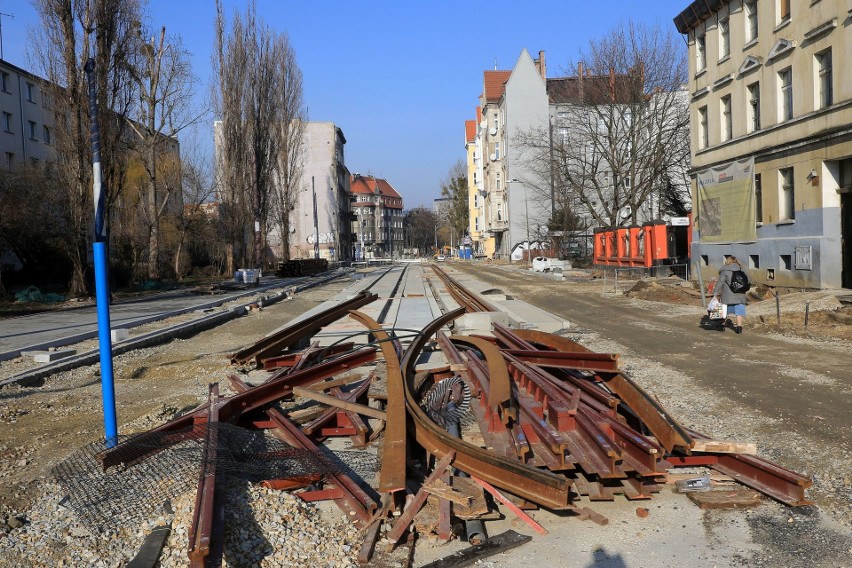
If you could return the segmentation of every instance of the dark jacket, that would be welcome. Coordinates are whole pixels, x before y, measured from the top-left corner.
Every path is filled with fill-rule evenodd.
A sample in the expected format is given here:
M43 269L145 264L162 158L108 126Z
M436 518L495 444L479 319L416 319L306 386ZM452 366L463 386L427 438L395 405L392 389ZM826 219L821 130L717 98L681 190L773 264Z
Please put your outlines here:
M742 269L738 263L733 263L728 265L723 265L720 270L719 275L714 288L714 297L718 297L722 303L727 305L738 304L747 304L746 294L742 293L734 293L730 288L732 273Z

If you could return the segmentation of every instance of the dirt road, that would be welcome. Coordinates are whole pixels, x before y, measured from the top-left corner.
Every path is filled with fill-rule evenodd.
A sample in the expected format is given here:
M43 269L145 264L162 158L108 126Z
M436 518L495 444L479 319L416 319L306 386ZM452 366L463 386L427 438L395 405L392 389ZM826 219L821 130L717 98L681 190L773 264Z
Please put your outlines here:
M822 507L837 514L846 523L852 525L852 473L852 426L852 343L840 340L807 338L768 332L769 327L746 325L742 335L703 329L699 323L704 312L699 300L690 305L643 301L604 292L602 282L587 279L559 282L515 267L454 263L453 267L572 322L576 328L594 333L577 333L581 341L592 342L595 350L620 352L623 366L687 426L709 435L756 442L762 455L800 472L807 472L816 479L811 495ZM759 306L752 304L748 310L758 314Z

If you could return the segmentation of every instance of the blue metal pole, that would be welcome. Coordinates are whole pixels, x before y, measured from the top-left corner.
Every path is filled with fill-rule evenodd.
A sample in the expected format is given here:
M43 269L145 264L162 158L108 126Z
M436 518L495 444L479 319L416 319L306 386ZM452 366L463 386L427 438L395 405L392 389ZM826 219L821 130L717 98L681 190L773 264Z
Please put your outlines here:
M110 299L107 256L107 244L104 205L104 193L102 189L99 129L97 117L97 100L94 70L94 60L89 58L84 68L87 75L90 120L91 124L90 136L93 150L93 191L95 211L95 237L93 246L100 357L102 396L104 415L106 447L116 446L118 439L110 328L109 297Z

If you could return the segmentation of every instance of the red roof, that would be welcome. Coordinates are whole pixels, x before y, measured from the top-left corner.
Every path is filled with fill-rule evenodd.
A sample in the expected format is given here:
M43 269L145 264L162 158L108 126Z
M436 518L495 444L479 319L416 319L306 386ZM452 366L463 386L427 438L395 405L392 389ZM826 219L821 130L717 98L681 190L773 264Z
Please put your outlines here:
M477 122L473 120L466 120L465 125L466 143L470 143L475 139L476 133L476 128Z
M505 83L511 75L511 71L484 71L484 92L486 102L494 102L499 100L503 95L505 87Z
M402 209L403 207L402 197L386 180L369 176L365 176L358 174L353 174L350 180L350 189L353 194L364 194L375 195L377 191L385 199L384 203L386 207ZM398 199L399 202L393 201Z

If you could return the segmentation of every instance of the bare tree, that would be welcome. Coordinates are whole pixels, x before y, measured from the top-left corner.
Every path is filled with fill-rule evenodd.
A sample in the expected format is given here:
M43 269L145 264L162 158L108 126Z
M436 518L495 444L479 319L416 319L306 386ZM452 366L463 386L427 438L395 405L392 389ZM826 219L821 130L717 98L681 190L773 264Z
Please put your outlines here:
M93 226L92 181L86 79L82 72L83 66L89 58L94 58L96 90L99 103L103 186L106 197L108 226L110 209L120 193L124 180L124 119L131 104L133 87L128 74L128 61L132 54L141 12L140 0L32 0L42 20L34 42L37 63L54 88L45 94L53 106L58 122L55 139L56 159L62 165L57 171L59 178L57 199L65 216L64 224L67 228L62 245L72 267L69 295L78 296L86 293L85 275L88 247Z
M190 266L189 257L195 244L193 237L204 243L200 248L204 248L208 260L218 257L215 235L211 231L211 221L217 212L209 210L213 204L210 200L214 193L216 184L213 178L211 165L204 157L197 147L184 147L182 152L181 173L182 206L176 216L177 237L173 261L173 268L177 281L182 280Z
M271 213L276 200L275 185L283 179L289 192L297 181L293 176L299 166L298 147L289 147L294 131L290 129L290 121L300 117L301 102L301 74L295 64L295 57L286 35L277 33L257 17L254 2L250 3L244 15L235 14L227 36L222 4L217 0L217 52L214 66L219 78L219 86L215 93L216 110L221 120L218 133L219 161L227 221L232 242L240 247L240 259L254 266L261 266ZM286 208L289 198L285 195L282 201ZM302 125L295 125L295 134L299 133ZM228 269L234 269L231 259ZM282 145L285 156L282 163Z
M447 176L441 183L441 195L449 200L447 211L448 220L451 235L463 236L467 231L469 224L469 213L470 209L467 179L467 168L464 161L459 160L449 170Z
M438 215L433 211L422 206L418 206L405 212L403 225L405 233L404 237L407 248L416 248L423 253L433 247L437 238L437 231L440 221Z
M46 169L25 163L0 175L0 251L11 253L20 265L21 273L33 280L38 272L54 275L63 271L57 267L57 251L61 250L57 245L61 242L65 229L60 209L52 199L51 189L57 182L54 169ZM5 294L2 278L0 278L0 298Z
M294 49L290 46L288 38L284 35L282 43L283 56L279 62L278 72L281 78L278 105L281 116L282 135L277 158L277 190L275 194L275 209L277 223L282 242L281 258L288 261L290 252L290 215L295 205L295 195L301 181L304 164L304 135L307 118L303 102L302 73L297 64Z
M686 176L689 160L689 138L688 95L684 89L687 69L685 52L674 33L661 28L628 23L613 30L604 38L591 42L588 49L581 53L577 76L548 81L549 96L557 108L548 132L530 132L521 143L537 169L540 193L553 201L554 217L549 224L570 232L590 218L600 225L609 226L636 223L643 208L646 218L660 213L659 196L674 184L687 185ZM653 197L659 198L655 207L651 204Z
M167 207L180 208L180 166L177 135L198 120L201 116L192 106L192 99L197 81L191 69L188 52L184 50L180 36L166 39L166 28L162 27L158 35L147 39L148 33L139 29L139 55L137 64L130 68L135 84L138 100L127 122L138 138L137 150L145 170L144 191L141 196L141 211L147 230L147 278L154 280L160 279L160 221Z

